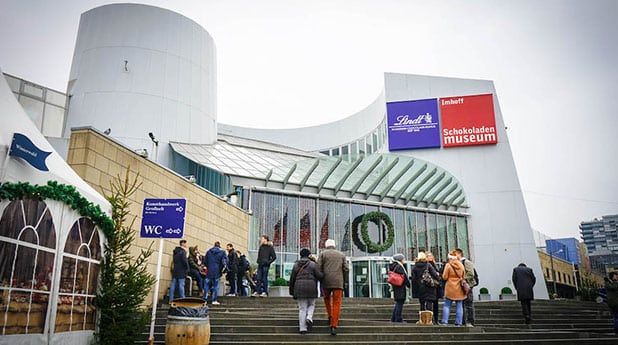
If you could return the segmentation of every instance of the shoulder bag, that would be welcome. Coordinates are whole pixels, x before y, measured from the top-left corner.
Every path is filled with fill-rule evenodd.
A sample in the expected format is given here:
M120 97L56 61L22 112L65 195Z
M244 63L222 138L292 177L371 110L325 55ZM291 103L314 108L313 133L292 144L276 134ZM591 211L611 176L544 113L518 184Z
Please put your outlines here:
M396 287L400 287L404 285L405 278L405 274L398 273L393 270L389 270L388 274L387 283L388 283ZM405 268L399 263L398 263L404 270L405 272Z
M463 277L459 277L455 268L451 266L451 267L455 273L460 279L460 285L465 295L467 296L471 289L469 284L468 283ZM464 269L464 276L465 274L465 267Z

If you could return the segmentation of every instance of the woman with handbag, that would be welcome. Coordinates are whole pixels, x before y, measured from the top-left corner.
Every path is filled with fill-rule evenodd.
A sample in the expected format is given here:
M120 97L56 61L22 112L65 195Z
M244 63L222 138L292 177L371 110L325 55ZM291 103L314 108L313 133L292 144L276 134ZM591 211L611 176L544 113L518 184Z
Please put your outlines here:
M467 282L463 279L465 275L465 270L463 265L459 260L455 251L451 251L448 256L448 262L444 268L442 278L446 281L445 286L445 300L444 304L441 324L447 325L450 314L451 304L456 303L456 312L455 325L460 327L463 323L463 301L466 299L467 291L464 291L467 284Z
M419 314L420 324L429 325L433 324L433 318L434 311L433 305L437 303L437 290L440 284L440 276L436 269L428 262L426 253L422 252L419 252L414 267L410 273L413 287L415 287L419 295L415 296L419 299L420 306L420 310Z
M389 265L389 276L388 281L392 287L395 304L390 322L405 323L402 317L403 306L407 296L407 290L410 286L410 283L407 272L404 266L404 254L395 254L393 257L394 262Z

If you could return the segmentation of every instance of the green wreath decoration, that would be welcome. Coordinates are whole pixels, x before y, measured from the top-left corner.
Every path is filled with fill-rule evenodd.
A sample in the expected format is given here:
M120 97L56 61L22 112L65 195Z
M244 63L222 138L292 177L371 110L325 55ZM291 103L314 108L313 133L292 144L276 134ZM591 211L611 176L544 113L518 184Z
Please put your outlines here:
M358 227L361 223L363 218L363 215L362 215L355 217L352 223L352 238L353 242L358 249L363 252L367 252L367 247L360 238L359 235Z
M80 194L74 186L60 184L55 181L48 181L46 185L33 185L27 182L20 182L16 183L6 182L0 184L0 201L5 200L31 199L42 200L48 199L63 202L84 217L90 218L96 226L98 226L107 238L114 233L114 221L96 205L88 200Z
M376 211L374 212L369 212L362 216L360 234L363 243L367 253L374 253L383 252L389 249L393 245L394 239L394 227L392 221L388 215L382 212ZM380 222L382 222L386 225L388 234L387 238L383 243L379 244L372 242L368 232L368 222L370 221L380 227ZM354 238L356 239L358 236L357 232L359 228L353 228L354 232ZM359 245L355 240L355 244Z

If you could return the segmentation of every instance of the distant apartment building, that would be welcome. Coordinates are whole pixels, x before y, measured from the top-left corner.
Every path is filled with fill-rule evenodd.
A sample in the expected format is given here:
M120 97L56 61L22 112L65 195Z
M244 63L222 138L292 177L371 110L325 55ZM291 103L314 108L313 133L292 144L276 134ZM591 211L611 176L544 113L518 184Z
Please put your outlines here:
M609 269L618 266L618 215L607 215L597 219L581 223L580 226L581 235L588 251L592 270L605 275Z

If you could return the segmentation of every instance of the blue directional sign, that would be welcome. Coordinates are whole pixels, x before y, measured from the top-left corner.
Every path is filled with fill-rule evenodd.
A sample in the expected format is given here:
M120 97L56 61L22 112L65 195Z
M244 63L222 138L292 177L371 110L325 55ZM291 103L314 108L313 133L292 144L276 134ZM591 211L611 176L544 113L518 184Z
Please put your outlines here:
M186 205L186 199L145 199L143 204L142 225L141 223L140 237L145 238L182 238L184 233L184 225Z

